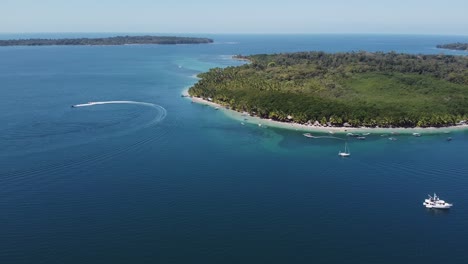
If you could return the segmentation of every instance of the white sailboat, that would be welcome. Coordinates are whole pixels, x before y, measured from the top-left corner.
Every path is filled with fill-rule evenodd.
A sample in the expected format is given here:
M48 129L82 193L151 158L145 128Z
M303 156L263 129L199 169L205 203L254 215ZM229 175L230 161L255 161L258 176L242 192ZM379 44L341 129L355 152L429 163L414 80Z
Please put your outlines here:
M345 148L344 152L340 151L339 151L338 155L342 157L348 157L350 156L350 152L348 147L346 142L345 144Z

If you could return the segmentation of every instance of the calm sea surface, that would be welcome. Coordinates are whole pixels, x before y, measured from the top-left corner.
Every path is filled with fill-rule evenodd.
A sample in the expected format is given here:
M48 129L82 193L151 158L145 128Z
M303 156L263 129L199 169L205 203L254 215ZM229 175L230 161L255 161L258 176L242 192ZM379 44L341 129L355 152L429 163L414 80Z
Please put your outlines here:
M434 49L435 44L457 41L468 42L467 36L329 35L214 35L215 44L166 46L150 45L112 46L0 47L0 263L426 263L468 263L468 132L451 132L452 142L445 141L448 135L399 136L396 142L372 133L365 141L349 141L352 158L338 159L337 152L344 147L342 139L307 139L299 132L241 124L222 113L180 97L181 92L196 81L194 76L213 67L223 67L241 64L230 59L230 55L318 50L330 52L358 50L435 54L468 54ZM429 211L422 207L423 198L433 191L454 204L454 208L448 212ZM0 35L0 38L31 37L73 37L78 35L44 35ZM70 105L91 102L127 101L76 108Z

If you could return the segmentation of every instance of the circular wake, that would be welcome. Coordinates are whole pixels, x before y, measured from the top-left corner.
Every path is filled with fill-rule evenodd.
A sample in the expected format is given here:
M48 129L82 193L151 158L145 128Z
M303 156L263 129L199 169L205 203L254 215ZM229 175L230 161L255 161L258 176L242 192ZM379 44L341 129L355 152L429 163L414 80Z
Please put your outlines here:
M90 102L82 104L72 105L72 111L66 111L59 116L49 115L43 118L39 118L33 121L19 123L9 128L0 130L1 147L9 155L19 155L38 152L48 151L87 143L111 137L120 136L153 126L166 118L167 112L164 107L152 103L133 101L104 101L100 102ZM132 107L103 108L88 110L83 109L80 112L79 108L97 107L100 105L108 105L110 104L122 104L143 106L143 108L151 109L151 111L144 110Z
M117 123L124 124L127 128L122 131L114 132L117 126L105 126L106 130L95 131L104 135L99 135L91 136L89 128L96 127L94 123L86 129L80 128L70 133L71 129L64 133L60 134L63 130L51 134L47 131L48 135L35 133L36 135L31 134L28 141L23 141L24 137L19 137L13 140L7 140L17 148L18 143L29 143L29 145L25 144L23 149L18 154L13 151L8 151L8 158L18 160L15 156L47 151L61 151L62 148L67 148L78 145L84 145L77 148L78 152L72 151L70 157L54 162L48 159L42 159L41 155L26 156L33 159L34 166L27 168L8 168L4 171L0 170L1 177L0 182L4 185L22 186L29 181L30 177L34 177L45 182L53 182L68 172L80 170L84 167L96 166L96 165L126 153L133 152L146 146L159 142L163 142L167 134L171 132L171 125L165 126L154 126L166 118L167 112L164 107L154 104L145 102L129 101L105 101L101 102L92 102L71 106L75 108L84 107L90 107L109 104L128 104L139 105L153 109L157 113L146 113L151 119L143 124L139 124L128 130L128 122L134 117L133 113L125 118L117 121L112 119L112 124ZM86 145L97 140L128 134L129 132L142 129L144 126L148 130L133 137L127 137L128 140L118 141L118 144L106 144L110 141L101 141L104 143L99 143L99 147L89 152L79 152L86 148ZM95 113L105 114L110 111L114 116L117 110L118 116L130 111L125 108L123 113L118 112L120 109L105 109L104 113L95 111L79 113L78 109L74 109L78 111L71 110L70 113L78 113L76 116L87 119L94 116L101 117ZM55 128L74 122L73 121L50 122L45 127L49 129ZM51 143L44 147L31 146L33 142ZM101 133L104 131L110 132L113 134ZM62 141L57 145L56 140ZM16 127L16 132L21 131ZM60 138L55 137L58 134Z
M72 105L73 108L89 107L98 105L115 104L128 104L141 105L151 107L156 109L159 110L160 114L155 117L152 121L145 125L145 126L149 126L159 122L163 120L166 117L167 113L166 109L161 106L152 103L133 101L99 101L97 102L91 102L80 104Z

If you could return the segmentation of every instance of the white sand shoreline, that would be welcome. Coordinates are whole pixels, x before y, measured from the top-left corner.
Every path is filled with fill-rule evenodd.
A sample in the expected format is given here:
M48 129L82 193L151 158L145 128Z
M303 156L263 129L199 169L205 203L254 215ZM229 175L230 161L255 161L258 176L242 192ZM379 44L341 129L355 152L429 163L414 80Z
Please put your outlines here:
M331 133L343 134L344 133L371 133L396 134L394 133L403 134L421 133L430 134L439 134L468 129L468 124L455 126L443 127L438 128L434 127L420 128L422 127L410 128L404 128L400 127L396 128L381 128L359 127L360 128L352 127L339 127L319 126L299 124L291 122L291 123L276 121L269 119L264 119L252 116L228 109L216 103L196 97L189 97L188 93L188 89L183 91L183 95L189 99L194 103L205 104L222 111L229 117L244 123L281 128L286 129L308 132Z

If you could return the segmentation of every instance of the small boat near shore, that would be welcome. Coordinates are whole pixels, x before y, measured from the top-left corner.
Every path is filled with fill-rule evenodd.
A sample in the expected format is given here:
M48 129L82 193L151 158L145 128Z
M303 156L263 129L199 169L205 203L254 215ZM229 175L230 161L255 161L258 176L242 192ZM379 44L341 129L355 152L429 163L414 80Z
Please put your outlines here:
M313 138L315 137L311 134L309 133L305 133L302 135L308 138Z
M341 151L339 151L338 155L341 157L349 157L351 154L347 145L347 143L345 143L345 148L343 152Z
M412 133L413 136L417 137L421 137L421 134L419 133Z
M426 208L431 209L449 209L454 205L449 203L448 203L443 200L441 200L434 192L434 196L427 195L429 196L429 198L424 200L423 204Z
M95 102L86 102L88 103L79 104L71 105L72 108L75 108L87 106L91 106L99 103Z

